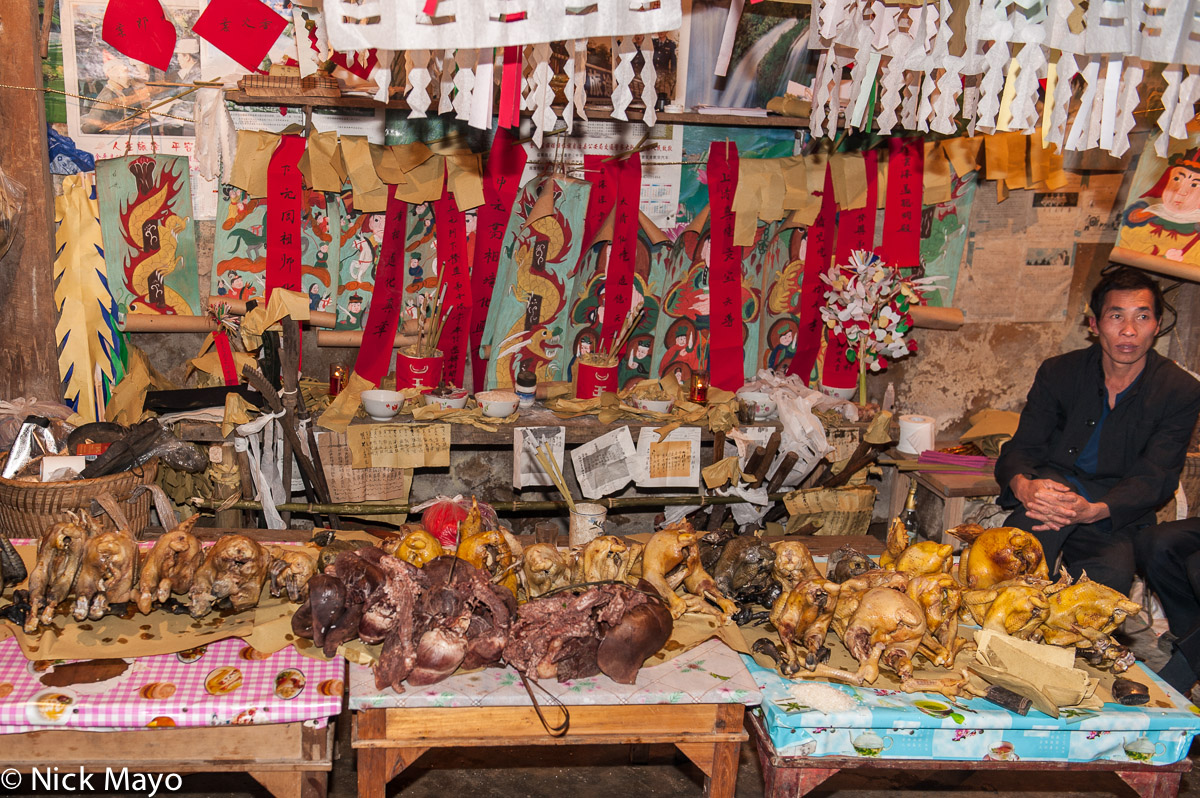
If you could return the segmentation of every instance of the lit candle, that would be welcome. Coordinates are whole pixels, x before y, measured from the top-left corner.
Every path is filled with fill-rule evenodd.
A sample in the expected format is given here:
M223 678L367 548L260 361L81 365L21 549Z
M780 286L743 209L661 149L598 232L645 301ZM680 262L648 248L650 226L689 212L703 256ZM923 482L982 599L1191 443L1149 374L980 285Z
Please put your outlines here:
M344 387L348 376L346 367L342 365L330 365L329 372L329 393L331 397L336 397Z
M692 402L699 403L707 403L708 382L705 373L695 373L691 376L690 385L689 398Z

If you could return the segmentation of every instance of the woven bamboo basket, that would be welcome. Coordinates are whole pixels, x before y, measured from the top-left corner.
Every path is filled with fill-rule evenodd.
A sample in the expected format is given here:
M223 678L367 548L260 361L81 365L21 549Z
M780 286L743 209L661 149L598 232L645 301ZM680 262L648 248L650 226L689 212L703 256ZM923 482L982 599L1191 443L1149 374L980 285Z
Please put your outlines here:
M791 517L786 528L796 529L809 523L821 524L815 535L862 535L867 533L871 520L877 488L870 485L851 485L837 488L816 488L793 491L784 498Z
M154 460L133 470L97 478L48 483L26 482L0 478L0 533L9 538L38 538L53 524L69 520L68 511L90 511L93 500L105 493L109 493L128 519L130 531L135 537L149 524L152 495L145 491L131 503L127 501L137 486L155 483L158 462ZM95 521L105 531L116 529L112 520L106 513L95 517ZM0 456L0 466L7 459Z

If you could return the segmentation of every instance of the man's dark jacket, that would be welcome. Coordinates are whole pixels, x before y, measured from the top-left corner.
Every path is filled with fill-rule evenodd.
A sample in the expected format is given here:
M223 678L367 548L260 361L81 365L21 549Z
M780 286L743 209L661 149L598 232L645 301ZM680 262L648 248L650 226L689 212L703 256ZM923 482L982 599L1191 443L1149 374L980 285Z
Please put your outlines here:
M1150 350L1143 372L1104 421L1100 439L1097 472L1089 476L1074 466L1101 416L1105 395L1100 346L1096 345L1048 359L1040 366L1028 395L1015 436L1003 446L994 471L1002 490L998 504L1009 509L1019 504L1008 485L1017 474L1065 482L1066 475L1078 480L1092 501L1109 505L1113 530L1153 523L1153 512L1168 501L1174 493L1200 407L1200 382L1168 359ZM1067 534L1039 533L1056 550Z

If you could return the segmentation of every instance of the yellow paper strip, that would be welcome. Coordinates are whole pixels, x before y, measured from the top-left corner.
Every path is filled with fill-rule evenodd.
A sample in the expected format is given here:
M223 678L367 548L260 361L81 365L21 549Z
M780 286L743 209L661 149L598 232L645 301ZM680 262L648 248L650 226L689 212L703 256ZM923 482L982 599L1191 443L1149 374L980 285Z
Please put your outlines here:
M243 189L252 197L258 198L267 197L267 174L270 158L280 140L280 134L262 131L240 130L237 133L237 151L231 172L230 184Z
M373 164L380 180L389 185L395 185L405 181L404 174L400 167L393 148L382 145L370 144L369 148Z
M990 134L985 137L985 161L986 165L985 176L987 180L1002 180L1008 176L1008 144L1002 134Z
M1027 179L1026 175L1027 159L1026 150L1029 138L1023 134L1016 131L1005 134L1008 147L1008 166L1006 178L1007 185L1011 189L1024 189L1027 185Z
M1012 118L1011 107L1015 98L1016 80L1019 69L1016 57L1012 57L1007 70L1005 87L1002 93L996 128L997 132L1008 132L1011 128Z
M384 467L393 468L448 467L451 441L451 424L418 425L414 424L364 424L351 426L347 431L354 468Z
M1041 133L1043 140L1051 134L1051 119L1055 106L1055 96L1057 84L1057 63L1048 63L1045 94L1042 112L1042 120Z
M445 170L444 159L440 156L432 156L410 170L405 170L405 183L397 185L395 193L396 198L414 204L435 201L441 197Z
M950 170L950 165L939 142L924 142L925 154L923 184L923 193L922 204L929 205L949 201L952 196L952 180Z
M454 196L458 210L464 211L479 207L484 204L481 157L477 154L456 154L446 158L448 188Z
M366 213L386 211L388 190L376 172L367 138L362 136L346 136L341 139L341 153L347 168L349 180L353 190L353 202L355 210Z
M300 162L300 167L308 185L317 191L330 192L340 192L345 182L346 177L339 149L338 136L335 130L325 132L314 132L307 140L305 152Z
M783 200L783 210L797 210L805 206L810 196L809 192L804 159L800 156L791 156L793 157L777 159L780 165L780 173L783 179L785 190Z
M960 178L965 177L968 173L978 169L978 159L979 151L983 144L984 138L980 136L973 137L961 137L942 141L943 150L949 158L956 173Z

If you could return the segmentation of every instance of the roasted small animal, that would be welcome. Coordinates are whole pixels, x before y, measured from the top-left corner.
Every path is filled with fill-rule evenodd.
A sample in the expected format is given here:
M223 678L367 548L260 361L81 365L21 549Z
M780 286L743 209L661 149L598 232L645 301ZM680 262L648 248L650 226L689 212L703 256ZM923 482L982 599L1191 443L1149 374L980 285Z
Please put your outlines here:
M958 580L966 587L973 589L988 588L998 583L1008 581L1023 575L1030 575L1044 579L1048 578L1048 569L1041 544L1033 534L1011 527L1000 527L986 530L976 524L963 524L946 531L970 545L960 555Z
M870 557L847 545L840 548L829 556L827 566L827 579L839 584L848 580L859 576L878 567Z
M522 586L528 599L536 598L550 591L570 584L571 565L569 559L559 552L556 546L548 543L535 543L524 549L521 571Z
M439 541L432 535L424 529L418 528L409 531L404 535L394 552L394 556L419 568L435 558L443 555L444 551Z
M824 644L839 598L841 586L822 577L817 577L799 583L794 589L776 599L769 619L777 631L783 646L782 661L777 662L783 676L791 677L804 668L811 671L828 658L830 651Z
M666 602L673 618L677 619L688 611L714 614L725 624L738 609L719 589L710 575L701 567L695 531L686 520L657 531L647 544L643 553L643 577ZM688 592L682 599L675 591L681 582ZM719 610L709 604L709 600L715 603Z
M145 614L150 613L154 602L166 602L172 593L185 594L190 590L196 572L203 560L203 552L199 540L191 533L201 516L196 514L159 537L151 551L145 556L139 577L136 600L139 611Z
M1110 636L1129 616L1140 612L1141 606L1114 589L1089 579L1085 573L1076 583L1048 596L1049 614L1033 637L1051 645L1072 646L1094 666L1108 669L1121 674L1135 663L1134 655Z
M268 573L270 594L274 597L279 597L286 593L290 601L300 603L307 595L307 583L316 572L316 557L304 551L276 546L268 546L267 550L271 557Z
M641 559L644 548L642 544L627 542L618 537L609 535L600 535L590 541L575 555L573 571L573 584L609 581L627 581L632 568Z
M775 550L754 533L737 536L725 544L711 572L715 583L722 594L741 602L760 598L773 584L772 571L777 556Z
M784 540L771 544L777 556L772 568L772 575L781 585L784 592L790 591L802 581L822 577L817 568L810 552L803 542L792 540Z
M29 576L30 610L27 615L24 627L26 632L34 633L39 623L49 624L59 604L70 596L78 572L81 567L86 541L94 529L89 518L68 512L71 520L54 524L43 534L39 543L36 563Z
M112 604L121 604L130 600L133 589L138 560L138 550L136 542L129 530L120 529L91 535L85 545L81 566L76 577L74 590L76 597L73 613L76 620L97 620L105 615Z
M205 560L197 571L189 595L189 613L194 617L202 617L212 609L213 603L227 597L235 610L244 610L255 606L258 602L270 563L270 554L256 541L243 535L232 534L221 537L207 550Z

